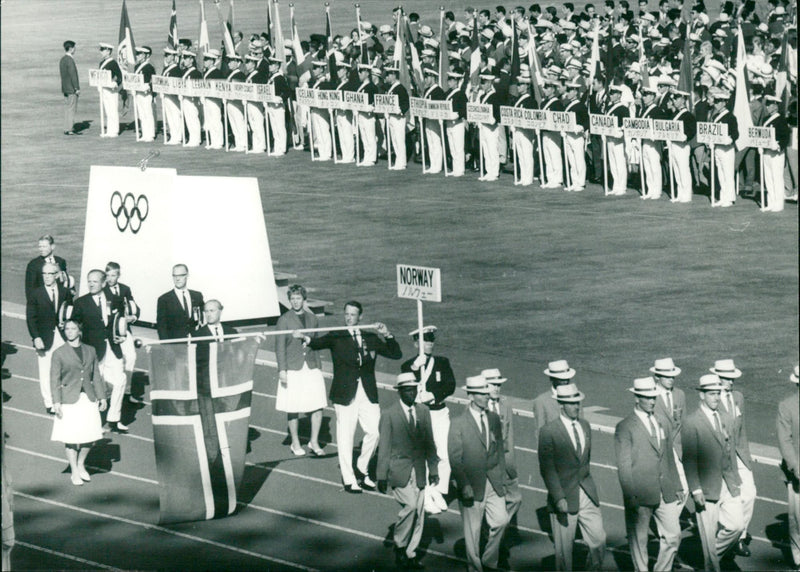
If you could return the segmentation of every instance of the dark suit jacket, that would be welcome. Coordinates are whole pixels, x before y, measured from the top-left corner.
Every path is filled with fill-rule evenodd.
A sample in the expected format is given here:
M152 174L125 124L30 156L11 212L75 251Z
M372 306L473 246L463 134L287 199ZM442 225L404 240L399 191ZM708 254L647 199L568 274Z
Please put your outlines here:
M303 346L303 340L293 338L290 334L275 336L275 348L278 371L292 370L296 371L302 369L303 364L308 364L309 369L321 368L318 352ZM311 311L303 310L304 324L294 310L290 309L279 317L276 326L277 330L290 330L308 328L317 328L319 325L317 317ZM313 332L308 334L312 339L318 335Z
M713 427L704 412L699 408L686 418L682 430L683 452L683 464L690 493L701 488L707 501L715 502L719 500L722 481L724 479L729 490L733 496L738 496L741 482L737 471L731 439L720 435ZM720 420L725 426L724 420Z
M159 297L157 303L157 314L156 323L159 339L165 339L184 338L194 331L198 324L193 317L189 318L173 288ZM202 293L187 288L192 308L202 309L204 302Z
M59 65L61 81L61 86L62 92L65 96L76 93L80 88L77 68L73 57L67 54L65 54L61 59Z
M400 82L388 88L387 94L396 94L398 97L398 103L402 114L405 115L409 108L409 97L408 92L404 86Z
M433 367L426 382L426 389L434 395L435 400L434 407L444 404L445 399L454 393L456 386L456 381L448 358L441 356L430 356L433 361ZM413 372L411 367L416 357L404 362L401 366L401 372ZM421 374L425 368L424 366L414 373L417 380L421 380Z
M661 435L660 444L650 433L637 414L633 413L617 424L615 434L615 449L619 478L626 506L634 507L643 506L658 506L662 497L667 504L677 500L677 494L682 488L675 461L669 427L664 428L654 415L654 424Z
M111 310L108 317L108 325L103 324L102 313L91 294L87 294L75 299L74 304L72 318L82 323L82 342L91 346L95 349L98 360L102 361L106 351L106 340L108 340L113 354L118 358L122 357L121 347L113 342L113 331L114 315L123 313L121 299L105 294L107 301L110 302Z
M193 337L207 337L212 335L209 325L204 325L191 333ZM239 332L234 328L230 326L222 323L223 335L235 334ZM197 343L203 343L202 341Z
M106 398L105 385L99 371L99 362L94 348L86 344L81 344L83 359L79 360L74 348L67 343L54 351L51 364L50 380L53 399L54 404L71 404L78 401L82 389L91 401L95 401Z
M45 263L45 258L38 256L29 262L26 268L25 281L25 287L26 299L30 296L31 292L36 288L43 285L42 271ZM65 260L58 256L53 255L55 262L63 272L67 272L67 265Z
M28 299L26 307L26 322L32 339L41 338L47 352L52 346L56 328L59 324L57 308L53 304L45 287L41 286L34 289ZM65 304L72 304L72 294L60 284L56 283L58 294L58 303L59 307ZM63 334L59 329L59 333L63 338Z
M465 488L469 485L476 501L482 501L485 496L485 487L487 478L498 496L505 496L505 478L506 474L504 449L501 422L498 415L490 411L486 413L489 426L489 447L487 448L482 436L482 431L471 414L468 406L460 416L455 418L451 423L448 436L448 456L451 467L452 477L456 480L459 496L463 498Z
M539 431L538 451L540 470L548 491L548 504L553 511L559 499L567 499L569 514L577 514L579 507L579 488L582 488L595 505L599 505L599 496L594 482L590 473L591 429L588 423L583 419L578 419L585 437L585 447L579 457L565 426L559 417L543 426Z
M333 363L333 378L330 390L330 398L333 403L343 405L350 404L355 397L358 386L358 379L360 378L366 395L372 403L379 403L375 377L375 360L378 355L394 360L402 358L402 351L394 336L383 340L374 333L362 330L363 353L360 363L358 347L355 340L347 330L336 330L317 338L312 338L309 347L315 350L330 349Z
M414 406L417 429L412 431L405 412L406 408L398 398L397 402L381 413L379 432L380 436L376 476L378 480L387 480L390 486L400 488L408 485L413 467L418 488L424 488L426 484L426 466L431 475L438 475L438 459L433 438L430 414L427 407L418 404Z
M719 409L720 415L726 419L727 424L731 429L731 435L733 439L735 448L735 453L743 462L747 468L752 470L753 461L750 453L749 442L744 421L744 402L743 395L738 391L733 391L734 405L735 410L730 412L727 408L727 403L723 400L720 404Z
M134 300L130 287L118 281L118 285L117 283L119 293L118 296L124 304ZM111 287L107 286L103 289L107 296L111 296L115 295L111 292ZM137 319L139 318L141 311L137 303L136 310L134 314Z
M800 450L800 408L798 404L798 393L796 389L792 394L783 399L779 404L778 415L776 420L779 449L783 458L782 467L787 480L794 483L796 491L800 477L800 469L798 465L798 458Z
M682 458L682 450L681 429L686 410L686 399L684 391L676 386L672 391L673 412L668 412L663 396L659 395L656 400L654 413L663 427L668 428L670 433L674 449L678 454L678 458Z

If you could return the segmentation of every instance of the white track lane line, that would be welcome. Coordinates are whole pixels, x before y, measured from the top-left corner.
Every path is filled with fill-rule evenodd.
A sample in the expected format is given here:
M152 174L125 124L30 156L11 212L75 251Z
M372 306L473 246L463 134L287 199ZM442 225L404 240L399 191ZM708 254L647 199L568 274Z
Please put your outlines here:
M89 567L103 569L118 572L123 572L124 569L117 568L97 562L68 554L36 545L16 539L14 545L41 552L83 564Z

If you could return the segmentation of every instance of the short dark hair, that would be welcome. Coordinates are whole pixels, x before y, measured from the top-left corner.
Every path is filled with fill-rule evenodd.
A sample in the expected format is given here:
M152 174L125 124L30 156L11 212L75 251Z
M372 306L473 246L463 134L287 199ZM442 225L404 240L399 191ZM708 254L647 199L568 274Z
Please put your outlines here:
M72 40L68 40L63 43L64 50L67 51L75 47L76 43Z
M300 294L305 301L307 298L307 292L306 288L301 285L297 284L292 284L294 285L289 286L287 292L287 298L291 298L291 294Z
M363 307L360 302L353 300L349 300L351 301L347 301L344 305L344 309L348 306L354 307L358 309L359 310L359 314L360 316L363 312Z
M53 236L49 234L46 234L41 236L38 240L39 241L46 241L50 243L51 245L55 243Z
M91 269L87 274L87 278L93 274L98 273L101 275L104 281L106 277L106 273L102 270L98 269Z
M499 6L496 6L495 11L499 13L504 15L507 13L505 7L501 5L497 5Z
M570 12L574 11L574 4L570 2L566 2L568 3L564 3L564 7L568 9Z
M112 270L119 270L121 269L120 265L116 262L112 261L110 261L106 264L105 271L108 272Z
M447 11L445 14L445 19L452 20L454 21L455 19L455 15L453 11Z

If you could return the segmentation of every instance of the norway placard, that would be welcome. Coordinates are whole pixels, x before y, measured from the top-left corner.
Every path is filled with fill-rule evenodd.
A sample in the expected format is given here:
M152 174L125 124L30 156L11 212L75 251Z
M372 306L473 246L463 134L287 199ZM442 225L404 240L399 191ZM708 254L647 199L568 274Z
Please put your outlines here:
M397 264L397 277L398 297L402 298L433 302L441 302L441 276L440 269L413 265Z

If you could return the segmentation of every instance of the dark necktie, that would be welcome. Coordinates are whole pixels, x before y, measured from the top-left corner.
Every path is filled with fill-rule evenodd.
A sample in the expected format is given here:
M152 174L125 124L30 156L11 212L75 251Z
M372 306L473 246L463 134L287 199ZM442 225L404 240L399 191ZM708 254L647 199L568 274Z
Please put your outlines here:
M485 412L481 412L481 424L482 436L487 449L489 448L488 421Z
M672 397L672 391L667 391L666 394L666 398L669 412L671 417L674 415L674 407Z
M653 418L653 414L648 414L648 421L650 426L651 434L655 439L657 444L658 444L660 448L660 436Z
M413 406L411 406L408 410L408 419L409 423L412 433L416 431L416 419Z
M577 425L577 421L572 421L572 430L575 441L576 450L579 456L582 454L582 450L580 438Z
M187 317L191 318L190 306L189 304L188 297L185 290L182 293L182 298L184 311Z
M718 412L714 410L713 415L715 424L715 428L717 432L721 435L724 435L722 429Z

